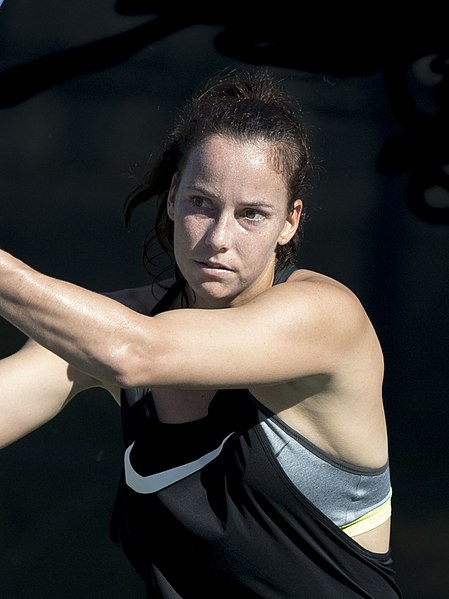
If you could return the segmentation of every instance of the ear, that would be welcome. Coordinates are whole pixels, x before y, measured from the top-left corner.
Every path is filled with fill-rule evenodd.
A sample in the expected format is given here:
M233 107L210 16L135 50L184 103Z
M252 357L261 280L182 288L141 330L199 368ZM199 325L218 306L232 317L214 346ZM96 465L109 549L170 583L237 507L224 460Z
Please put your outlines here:
M278 239L278 244L283 245L287 244L292 238L295 234L299 226L303 205L302 200L298 199L294 203L293 209L287 216L285 223L281 232Z
M174 221L174 208L175 196L177 188L178 180L178 176L176 172L172 179L169 190L167 198L167 214L170 219Z

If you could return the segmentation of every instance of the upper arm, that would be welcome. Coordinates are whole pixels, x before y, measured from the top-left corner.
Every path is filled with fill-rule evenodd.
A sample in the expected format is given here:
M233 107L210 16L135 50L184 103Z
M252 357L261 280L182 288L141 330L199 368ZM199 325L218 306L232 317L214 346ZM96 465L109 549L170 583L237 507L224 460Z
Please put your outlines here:
M234 387L273 384L290 381L313 374L333 373L349 351L354 353L367 328L368 321L365 312L353 294L341 286L329 283L311 283L300 281L276 286L259 295L252 301L242 306L218 310L203 310L189 309L164 312L137 327L143 343L130 344L127 359L121 362L127 365L122 386L169 385L188 387ZM146 325L149 343L144 343Z
M0 447L5 446L35 429L49 420L59 412L74 395L89 387L99 386L99 382L73 368L60 358L33 341L29 339L19 351L10 356L0 360Z

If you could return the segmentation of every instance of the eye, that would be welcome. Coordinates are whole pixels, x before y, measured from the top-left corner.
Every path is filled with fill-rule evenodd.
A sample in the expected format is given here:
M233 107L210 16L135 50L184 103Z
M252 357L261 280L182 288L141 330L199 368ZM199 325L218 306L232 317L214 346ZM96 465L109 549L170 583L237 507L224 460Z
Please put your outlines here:
M252 221L257 221L262 220L266 217L265 216L262 212L256 209L252 208L247 208L244 212L243 214L245 219Z
M210 202L205 198L201 196L191 196L190 201L192 208L197 210L199 211L203 211L210 208Z
M204 199L200 197L192 197L191 200L192 205L197 208L200 208L204 206Z
M187 212L193 215L198 214L204 214L208 209L208 205L207 201L204 197L200 196L191 196L186 199L186 204L185 204Z

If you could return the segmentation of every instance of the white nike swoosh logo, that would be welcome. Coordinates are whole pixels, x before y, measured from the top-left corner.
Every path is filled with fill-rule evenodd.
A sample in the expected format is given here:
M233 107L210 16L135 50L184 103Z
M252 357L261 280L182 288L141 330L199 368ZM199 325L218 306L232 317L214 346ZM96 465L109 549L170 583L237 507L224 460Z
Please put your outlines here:
M154 493L193 474L215 459L221 452L225 443L233 433L230 433L222 442L219 447L191 462L160 472L146 476L139 475L134 469L130 461L130 455L134 442L126 449L124 457L125 478L127 486L139 493L144 494Z

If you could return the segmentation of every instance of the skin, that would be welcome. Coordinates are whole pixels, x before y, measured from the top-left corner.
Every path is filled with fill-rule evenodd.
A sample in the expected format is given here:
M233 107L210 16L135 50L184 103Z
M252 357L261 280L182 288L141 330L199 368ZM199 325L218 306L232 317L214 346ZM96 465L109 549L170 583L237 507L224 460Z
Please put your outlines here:
M100 295L37 272L5 252L0 252L0 314L32 338L19 352L0 361L0 443L7 445L52 418L81 390L96 386L107 388L118 401L120 387L151 386L160 420L171 423L191 421L206 415L209 403L218 388L246 387L260 401L301 434L328 453L353 464L374 468L385 465L389 455L382 399L383 359L377 336L359 300L349 289L331 278L305 269L294 272L286 283L273 287L276 245L288 243L300 223L302 204L298 198L291 213L287 211L288 196L282 176L276 169L267 143L239 143L224 137L212 136L193 149L171 184L167 210L174 223L176 260L189 285L190 309L182 308L178 297L169 311L152 318L147 315L156 301L148 287ZM354 539L368 549L378 552L388 551L390 522Z
M194 294L191 300L194 306L200 308L218 308L242 305L272 285L276 245L287 243L295 232L299 223L302 205L300 200L296 201L294 212L286 218L287 204L285 185L280 174L274 175L269 158L269 147L265 144L256 145L252 144L241 145L219 137L215 137L205 141L202 145L193 149L183 172L182 179L175 177L171 187L168 203L168 214L175 223L174 247L178 265ZM242 160L246 166L244 174L246 185L243 193L241 182Z

